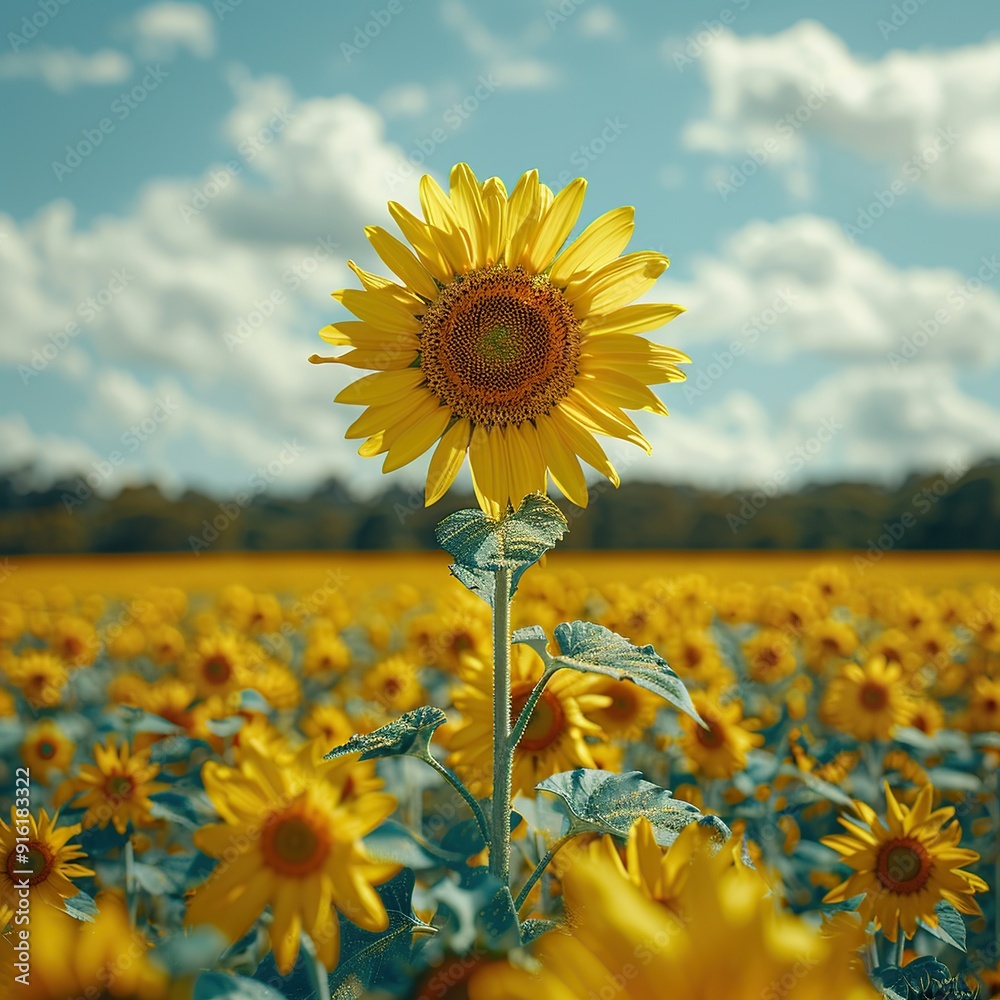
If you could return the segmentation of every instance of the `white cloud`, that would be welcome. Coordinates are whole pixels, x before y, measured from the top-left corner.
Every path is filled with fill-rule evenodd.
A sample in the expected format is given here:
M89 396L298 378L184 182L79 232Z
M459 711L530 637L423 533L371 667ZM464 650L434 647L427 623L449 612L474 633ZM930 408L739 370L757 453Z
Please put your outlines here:
M136 54L143 60L169 60L174 58L180 49L184 49L201 58L208 58L214 54L216 45L213 19L206 7L198 3L165 1L142 7L131 19L131 31L135 40Z
M888 181L922 185L931 196L946 202L993 205L1000 203L1000 40L939 51L891 51L876 61L853 55L841 38L815 21L803 21L773 36L737 36L726 29L705 50L700 59L712 95L709 117L690 124L683 135L688 148L743 158L748 150L770 140L775 148L766 150L770 166L802 166L807 135L824 135L885 168Z
M531 43L543 40L549 33L534 33L530 29L523 40L516 42L498 37L476 18L463 0L443 0L441 11L444 23L458 33L468 51L483 63L487 74L495 75L502 87L513 89L538 89L550 86L557 80L557 73L551 65L529 54Z
M0 54L0 79L21 79L41 81L57 92L67 92L79 86L90 85L96 86L116 84L125 81L131 73L131 63L126 55L108 48L88 55L68 47L56 49L40 46L20 52Z
M895 367L917 360L944 360L971 366L995 365L1000 357L1000 261L996 256L982 259L976 272L966 276L947 268L897 268L875 251L852 242L833 221L812 215L797 215L774 223L753 221L731 236L718 256L697 258L690 283L662 281L655 298L669 297L686 305L689 311L670 333L691 347L707 339L741 343L747 351L768 360L806 350L839 359L876 359L891 368L894 354L903 353Z
M584 37L617 39L623 37L625 33L623 24L613 8L603 4L587 7L581 14L577 23L578 30Z
M51 434L37 435L32 431L24 417L19 414L0 415L0 473L24 473L18 480L26 488L44 488L60 478L70 477L87 468L97 459L96 453L82 441Z
M414 83L408 83L389 88L378 100L379 107L383 114L391 118L419 116L428 110L430 102L428 91L424 86Z

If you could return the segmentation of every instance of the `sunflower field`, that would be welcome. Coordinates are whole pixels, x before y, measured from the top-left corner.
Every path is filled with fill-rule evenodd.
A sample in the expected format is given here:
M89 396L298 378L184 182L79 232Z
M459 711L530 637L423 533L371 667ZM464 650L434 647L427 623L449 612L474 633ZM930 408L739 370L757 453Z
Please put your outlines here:
M673 997L959 997L1000 995L997 908L1000 735L1000 588L954 566L947 585L932 585L943 563L919 557L860 575L849 560L735 559L685 563L554 555L524 572L512 603L511 718L516 719L555 652L599 664L611 641L631 664L632 678L563 668L545 686L513 752L509 892L499 892L481 822L493 792L491 608L426 555L372 563L354 556L321 575L317 556L216 566L185 586L140 584L136 563L24 569L0 590L2 779L14 805L0 826L3 996L162 998L448 997L656 998L669 978ZM681 680L695 711L687 714L639 678L654 648ZM163 559L152 575L168 579L177 567ZM30 985L18 989L19 970L30 961ZM585 631L600 628L601 642L587 646Z

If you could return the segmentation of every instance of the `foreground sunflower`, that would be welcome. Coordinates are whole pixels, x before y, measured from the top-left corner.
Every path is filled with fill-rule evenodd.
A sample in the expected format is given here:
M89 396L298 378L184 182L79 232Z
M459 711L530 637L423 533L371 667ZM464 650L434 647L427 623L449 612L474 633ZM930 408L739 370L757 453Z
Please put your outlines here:
M209 761L202 770L205 787L223 822L200 828L194 836L199 850L220 861L210 876L189 898L186 924L215 924L233 943L247 933L269 903L273 912L270 937L277 967L284 976L290 973L298 954L302 932L309 935L325 968L334 969L340 950L339 912L367 931L381 932L389 925L385 907L373 887L396 874L400 865L370 860L361 841L393 811L396 799L385 793L370 791L347 800L346 776L350 773L342 761L322 761L316 755L325 751L311 743L295 754L274 754L253 742L242 748L239 770Z
M885 826L868 804L856 800L853 807L864 826L841 817L840 821L848 833L824 837L821 842L841 854L843 862L855 870L849 878L826 895L824 903L840 902L862 893L866 895L859 908L864 923L875 918L888 940L896 942L900 927L907 938L915 935L918 919L934 927L939 922L934 906L943 899L965 914L977 914L981 912L972 894L988 890L985 881L961 867L979 861L979 853L958 847L962 832L957 820L944 827L955 811L951 806L931 811L934 788L926 784L911 808L899 803L886 783L887 816Z
M376 371L342 390L335 401L368 407L346 432L349 439L365 439L358 452L366 458L384 453L383 473L409 464L436 444L426 478L425 505L438 501L453 483L468 453L475 492L484 512L496 518L531 492L546 492L547 476L574 505L586 506L588 498L580 458L618 485L618 474L593 434L601 433L652 449L623 409L641 409L664 415L668 412L648 385L684 379L676 364L689 361L682 352L650 343L638 334L658 328L684 310L675 304L629 304L651 289L670 261L660 253L645 250L620 257L634 230L634 209L625 206L602 215L560 253L580 214L587 182L580 177L554 195L533 170L523 175L509 196L499 177L479 182L466 163L452 168L448 194L427 174L419 181L423 220L393 201L388 209L413 250L377 225L364 230L377 253L402 284L366 272L349 262L364 287L332 293L358 320L333 324L320 331L324 341L354 349L336 358L309 358Z

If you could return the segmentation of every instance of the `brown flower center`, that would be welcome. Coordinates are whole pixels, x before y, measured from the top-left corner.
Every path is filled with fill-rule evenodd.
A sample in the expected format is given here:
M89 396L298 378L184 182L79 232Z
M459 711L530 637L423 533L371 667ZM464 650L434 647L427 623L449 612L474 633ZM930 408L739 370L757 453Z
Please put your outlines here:
M725 734L722 726L714 719L703 712L702 716L708 728L706 729L696 725L694 732L697 740L704 748L711 750L720 748L725 743Z
M892 839L883 844L879 852L876 864L876 874L879 881L888 891L905 896L923 890L933 870L933 863L928 852L921 842L911 837Z
M565 730L565 712L556 695L546 690L536 703L530 720L518 745L518 749L533 752L542 751L556 742ZM511 714L511 725L515 723L530 695L533 685L522 685L512 693Z
M211 683L216 684L222 684L228 681L232 674L232 667L227 658L221 655L216 654L211 656L204 661L202 670L204 678Z
M858 700L861 706L870 711L876 712L885 709L889 700L889 692L883 684L873 681L867 681L859 688Z
M305 811L294 806L284 812L272 814L265 823L262 834L261 846L265 863L273 870L286 877L301 878L312 874L322 867L329 853L330 845L327 833L323 826Z
M36 754L42 760L51 760L55 755L57 751L56 745L50 739L44 738L36 745Z
M516 425L547 412L573 388L580 354L580 331L569 301L541 275L530 275L522 269L493 266L473 272L449 285L422 316L420 367L431 390L459 416L486 425Z
M46 843L36 840L29 840L26 845L27 852L11 850L6 859L6 873L11 880L18 882L25 879L30 887L46 880L51 872L54 859L53 853Z

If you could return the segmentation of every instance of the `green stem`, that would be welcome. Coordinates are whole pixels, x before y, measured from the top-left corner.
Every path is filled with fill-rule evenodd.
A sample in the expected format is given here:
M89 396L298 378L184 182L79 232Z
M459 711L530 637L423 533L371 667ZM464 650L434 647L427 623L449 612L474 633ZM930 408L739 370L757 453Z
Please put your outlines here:
M472 810L485 843L490 844L490 829L485 815L479 803L458 777L445 766L438 761L429 753L416 758L428 764L444 777L463 798Z
M135 874L134 861L134 851L132 839L130 834L124 848L125 878L125 885L127 904L130 926L135 929L137 921L138 897Z
M512 752L520 741L529 722L534 709L548 681L559 667L547 667L531 692L509 736L509 743Z
M490 839L489 872L505 885L509 885L510 869L510 819L512 776L512 745L510 739L511 676L510 587L510 570L504 567L496 570L493 606L494 696L492 831Z
M902 966L904 947L905 949L905 934L900 926L897 930L897 939L895 943L893 964L898 967Z
M549 849L538 863L519 893L514 903L515 911L519 912L531 889L541 876L555 855L576 833L569 833L558 839Z

